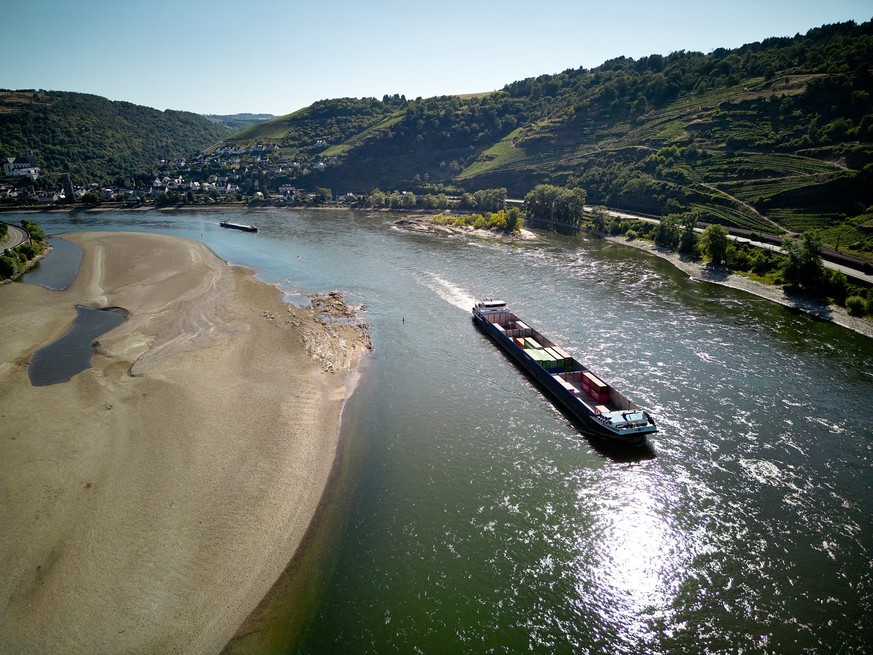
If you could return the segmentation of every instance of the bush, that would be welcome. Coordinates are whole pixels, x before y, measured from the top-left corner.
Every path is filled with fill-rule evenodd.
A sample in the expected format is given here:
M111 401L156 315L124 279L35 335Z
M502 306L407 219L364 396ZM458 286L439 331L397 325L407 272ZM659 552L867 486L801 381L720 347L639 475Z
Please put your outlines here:
M637 232L633 229L629 229L626 233L625 237L626 235L627 240L631 241L635 240L638 236Z
M862 316L866 313L868 309L866 300L859 296L855 295L847 298L845 302L846 308L851 315Z
M759 275L763 275L771 271L774 267L773 261L766 250L760 249L752 256L751 262L752 271Z
M36 222L25 219L23 219L20 224L29 234L31 238L36 241L46 241L46 236L43 230Z
M7 278L13 278L18 269L18 262L8 255L0 256L0 276Z
M19 253L24 255L28 260L32 259L37 253L37 249L33 245L29 243L21 244L17 249Z
M826 273L828 279L829 291L831 296L838 304L845 299L849 293L849 285L847 277L841 271L831 270Z
M730 268L739 271L748 271L752 266L752 261L747 252L742 248L738 247L731 243L728 246L725 254L724 261Z

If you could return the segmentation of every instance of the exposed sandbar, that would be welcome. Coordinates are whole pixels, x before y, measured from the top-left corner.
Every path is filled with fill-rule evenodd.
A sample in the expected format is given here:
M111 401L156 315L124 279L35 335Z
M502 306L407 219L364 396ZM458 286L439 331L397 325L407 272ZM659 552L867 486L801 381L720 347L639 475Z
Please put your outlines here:
M250 270L229 267L201 243L159 235L78 232L64 236L83 247L82 267L73 285L62 293L20 283L0 287L0 596L0 653L218 653L270 588L295 553L318 506L334 460L346 385L370 341L364 329L352 323L323 321L321 312L284 305L277 289L255 279ZM33 388L26 369L33 352L64 334L74 319L76 304L123 307L131 313L127 322L101 338L91 368L62 384Z

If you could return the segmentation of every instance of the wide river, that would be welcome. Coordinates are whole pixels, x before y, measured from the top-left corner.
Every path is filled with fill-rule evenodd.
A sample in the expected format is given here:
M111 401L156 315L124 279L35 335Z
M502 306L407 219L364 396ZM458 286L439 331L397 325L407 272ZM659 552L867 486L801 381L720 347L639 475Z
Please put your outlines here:
M392 215L334 211L260 210L235 212L55 213L33 216L50 235L77 229L155 231L202 240L229 263L249 266L297 300L309 291L341 289L371 325L375 349L344 415L343 436L349 456L334 505L342 507L305 594L306 611L284 653L652 653L675 652L788 653L861 653L873 642L873 340L745 293L690 280L671 265L637 250L598 240L543 233L541 242L520 244L409 233L392 226ZM654 415L660 430L641 451L609 450L581 435L470 321L470 307L484 294L502 298L516 312ZM218 228L221 219L259 225L257 235Z

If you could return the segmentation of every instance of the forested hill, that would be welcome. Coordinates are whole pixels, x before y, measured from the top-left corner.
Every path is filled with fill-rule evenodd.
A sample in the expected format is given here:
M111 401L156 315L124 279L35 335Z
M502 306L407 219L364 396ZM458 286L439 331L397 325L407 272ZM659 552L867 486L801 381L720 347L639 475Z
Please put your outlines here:
M613 59L592 70L578 69L512 82L499 91L474 97L400 98L325 101L233 136L236 146L259 140L278 144L287 156L324 158L329 166L308 183L342 190L367 191L375 187L426 190L440 184L466 188L506 187L519 198L539 182L585 188L589 202L659 214L691 208L706 208L709 220L764 231L819 229L826 241L857 241L872 227L873 183L873 26L851 22L821 27L791 38L774 38L733 49Z
M16 157L32 150L44 174L51 176L69 171L74 184L103 183L141 171L154 169L157 160L189 156L202 151L231 133L227 127L190 112L168 110L163 111L88 94L48 91L18 91L0 90L0 157Z

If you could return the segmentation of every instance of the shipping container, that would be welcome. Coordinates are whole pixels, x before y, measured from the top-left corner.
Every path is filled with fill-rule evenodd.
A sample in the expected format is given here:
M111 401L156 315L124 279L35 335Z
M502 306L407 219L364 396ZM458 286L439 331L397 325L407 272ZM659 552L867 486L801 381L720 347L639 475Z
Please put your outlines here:
M607 393L609 387L605 383L591 373L586 371L583 375L583 378L588 380L588 384L594 393L602 394Z
M553 346L553 348L556 352L560 358L568 360L572 359L571 355L561 348L557 346Z

